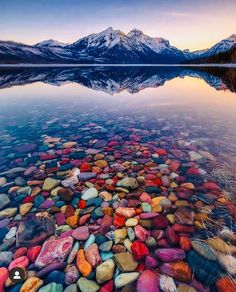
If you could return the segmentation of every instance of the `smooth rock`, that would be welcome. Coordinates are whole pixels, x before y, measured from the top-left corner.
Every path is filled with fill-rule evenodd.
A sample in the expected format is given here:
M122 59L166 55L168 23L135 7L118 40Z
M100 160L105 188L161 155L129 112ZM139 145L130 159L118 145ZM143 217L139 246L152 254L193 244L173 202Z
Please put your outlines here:
M118 180L117 186L120 187L126 188L128 189L132 189L132 190L137 188L138 187L138 183L136 179L132 177L127 177L123 179L119 181Z
M126 253L119 253L114 255L114 258L117 266L121 272L131 272L135 271L138 265L138 264L137 260L136 262L132 254L127 252L128 253L124 252Z
M45 286L41 287L38 291L39 292L62 292L63 290L63 286L61 284L53 283L55 282L51 283L50 283Z
M133 242L131 247L132 253L135 259L135 260L139 261L144 259L148 254L149 256L149 251L147 247L142 241L137 240Z
M53 263L62 262L63 262L71 250L73 245L73 238L71 237L67 237L65 238L50 240L46 241L43 245L39 255L35 263L36 266L41 268Z
M89 189L85 191L81 197L82 199L86 201L90 199L95 198L98 196L98 192L96 188L89 188Z
M99 284L105 283L106 282L112 279L114 274L115 266L114 261L112 259L108 259L110 260L105 261L96 268L96 279Z
M20 290L20 292L34 292L38 291L38 290L43 284L43 280L40 279L36 277L31 277L25 281Z
M22 246L29 247L37 245L41 243L47 239L50 235L54 234L55 228L55 223L53 219L45 217L38 217L34 214L29 214L21 221L17 232L16 239L16 246L18 247Z
M93 243L93 244L89 246L85 252L85 256L87 260L90 264L92 267L96 267L97 265L101 264L102 261L99 253L98 245L95 243Z
M86 277L90 275L92 271L92 267L86 259L85 256L84 250L82 249L80 249L77 254L76 263L77 266L79 270L85 278Z
M89 230L87 226L83 226L76 228L73 232L72 234L73 238L74 238L79 241L84 241L88 239L89 237Z
M191 243L192 246L195 251L205 258L213 261L217 260L216 254L215 253L213 249L206 243L202 241L196 240L192 240Z
M139 277L137 283L137 292L145 292L150 291L155 292L159 292L159 280L157 272L155 272L151 270L144 270Z
M55 188L60 184L60 180L58 180L51 178L46 178L43 184L42 190L45 191L50 191Z
M75 283L76 283L79 277L79 272L77 268L75 267L77 266L70 266L65 275L65 283L68 285Z
M185 257L185 253L182 249L174 248L163 248L155 250L155 254L159 260L163 261L164 262L170 262L184 259Z
M177 291L177 289L174 281L172 277L166 275L160 274L159 277L159 283L161 290L161 291L168 292Z
M191 270L188 264L182 261L178 261L178 262L169 263L165 263L160 266L160 268L161 272L165 274L175 278L176 280L186 282L190 281L192 274L191 275Z
M18 209L16 208L8 208L6 209L5 209L1 211L0 212L0 220L13 217L17 214Z
M84 277L82 277L78 280L77 284L79 288L81 291L82 292L94 292L99 291L100 287L95 281L89 280Z
M115 279L115 287L118 289L123 287L124 286L137 280L139 276L139 273L135 272L130 272L132 273L123 273L118 275Z
M4 292L4 287L9 275L9 273L7 269L7 268L4 267L0 267L0 291Z
M1 210L8 206L11 201L9 198L10 197L6 194L0 194L0 210Z

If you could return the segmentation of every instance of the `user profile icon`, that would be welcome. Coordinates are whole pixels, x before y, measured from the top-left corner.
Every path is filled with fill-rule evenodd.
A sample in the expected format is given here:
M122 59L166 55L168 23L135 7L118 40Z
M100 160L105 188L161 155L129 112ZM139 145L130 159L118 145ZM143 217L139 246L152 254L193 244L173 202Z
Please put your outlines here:
M9 275L10 279L13 283L19 283L26 279L26 274L24 269L19 267L16 267L11 270Z

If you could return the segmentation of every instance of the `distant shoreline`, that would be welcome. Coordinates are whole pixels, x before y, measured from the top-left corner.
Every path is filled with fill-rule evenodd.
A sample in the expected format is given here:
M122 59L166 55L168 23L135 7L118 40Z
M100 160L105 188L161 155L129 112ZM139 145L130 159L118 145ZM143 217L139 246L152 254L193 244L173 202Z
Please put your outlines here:
M232 63L233 64L0 64L0 68L25 68L30 67L28 68L41 67L231 67L236 68L236 64Z

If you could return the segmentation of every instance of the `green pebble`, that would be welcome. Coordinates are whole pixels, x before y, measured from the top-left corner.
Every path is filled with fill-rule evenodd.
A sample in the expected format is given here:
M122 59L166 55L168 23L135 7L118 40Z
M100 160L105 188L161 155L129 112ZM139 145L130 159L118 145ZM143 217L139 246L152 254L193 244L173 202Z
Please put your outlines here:
M63 290L63 286L61 284L57 284L53 282L49 284L45 286L44 286L37 291L39 292L62 292Z
M95 281L89 280L84 277L81 277L77 282L77 284L79 288L81 291L82 292L94 292L99 291L100 287Z
M144 202L142 204L141 202L141 207L143 212L146 213L150 213L152 209L151 208L151 207L148 203Z

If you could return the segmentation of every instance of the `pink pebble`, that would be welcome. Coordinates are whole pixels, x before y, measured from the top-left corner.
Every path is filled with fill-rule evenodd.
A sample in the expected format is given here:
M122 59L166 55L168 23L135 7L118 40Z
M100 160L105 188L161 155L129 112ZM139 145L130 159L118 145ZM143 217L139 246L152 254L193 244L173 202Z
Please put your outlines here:
M9 272L10 271L14 268L17 267L26 268L29 264L29 260L26 256L22 256L18 258L11 262L11 263L8 268Z

